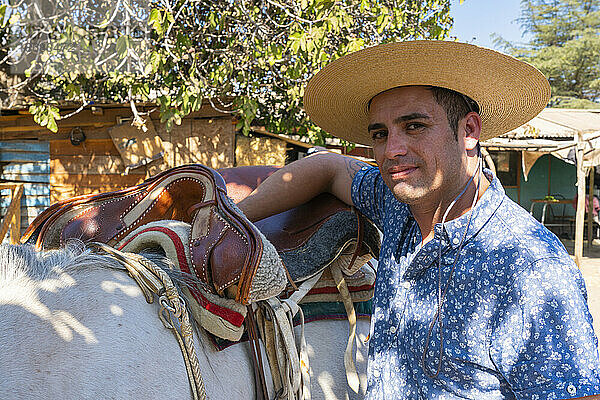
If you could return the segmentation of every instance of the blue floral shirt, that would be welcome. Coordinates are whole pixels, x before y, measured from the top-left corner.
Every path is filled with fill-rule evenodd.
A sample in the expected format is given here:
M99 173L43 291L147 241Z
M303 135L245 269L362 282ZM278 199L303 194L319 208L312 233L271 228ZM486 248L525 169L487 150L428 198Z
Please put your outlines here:
M587 304L587 295L581 274L559 240L518 205L508 198L498 180L486 171L492 183L477 203L451 281L449 275L470 213L434 227L434 238L422 247L420 231L407 205L397 201L384 183L377 169L365 167L353 178L352 197L355 206L376 224L383 233L375 293L368 364L368 399L568 399L600 393L600 363L596 338ZM434 380L428 376L436 372L440 351L440 330L437 322L430 335L425 364L428 374L424 372L421 362L430 326L438 307L438 245L442 248L441 269L441 287L449 286L442 313L443 358L439 375Z

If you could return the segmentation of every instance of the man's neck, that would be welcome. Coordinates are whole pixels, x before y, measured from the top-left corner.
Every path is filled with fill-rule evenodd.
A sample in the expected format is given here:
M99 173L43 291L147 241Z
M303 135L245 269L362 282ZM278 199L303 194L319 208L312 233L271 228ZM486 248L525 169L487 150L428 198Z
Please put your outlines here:
M443 217L448 208L467 183L466 181L456 194L450 198L444 199L429 207L424 207L420 204L411 205L409 206L421 232L422 242L424 244L433 239L435 224L442 222ZM491 184L482 172L472 180L464 192L456 201L446 218L446 222L458 218L468 212L471 208L473 204L473 200L478 186L479 190L477 197L479 199ZM481 176L481 183L478 185L479 179Z

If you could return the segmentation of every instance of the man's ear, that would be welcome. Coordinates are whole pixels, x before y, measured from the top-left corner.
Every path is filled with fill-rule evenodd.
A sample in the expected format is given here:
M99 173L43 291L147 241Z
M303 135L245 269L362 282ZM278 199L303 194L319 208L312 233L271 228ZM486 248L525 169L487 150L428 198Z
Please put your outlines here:
M482 127L482 123L480 115L474 112L470 112L463 118L464 124L465 138L464 136L466 150L469 151L475 149L480 137Z

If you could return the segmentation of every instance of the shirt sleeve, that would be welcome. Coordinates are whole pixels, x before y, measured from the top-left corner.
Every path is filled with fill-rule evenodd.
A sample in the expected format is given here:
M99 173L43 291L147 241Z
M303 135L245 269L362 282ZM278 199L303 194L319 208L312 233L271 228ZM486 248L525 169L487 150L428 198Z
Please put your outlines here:
M354 206L364 215L368 218L381 230L383 222L386 198L387 187L384 182L377 167L365 166L357 173L353 179L351 191L351 196Z
M512 389L517 399L566 399L582 397L600 393L600 364L598 352L598 341L593 331L592 320L587 304L587 295L582 276L571 258L562 259L557 257L537 261L517 276L504 297L499 299L498 318L492 331L490 354L493 361Z

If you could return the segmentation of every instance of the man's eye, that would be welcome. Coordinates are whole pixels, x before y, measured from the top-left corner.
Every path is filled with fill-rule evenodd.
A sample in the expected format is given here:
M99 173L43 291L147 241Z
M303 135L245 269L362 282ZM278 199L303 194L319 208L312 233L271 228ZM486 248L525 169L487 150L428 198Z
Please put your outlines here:
M409 131L414 131L422 129L424 126L423 124L419 123L410 123L406 125L406 129Z
M380 139L387 137L387 131L383 130L379 130L375 131L372 131L371 133L373 140Z

